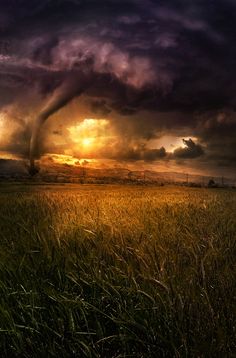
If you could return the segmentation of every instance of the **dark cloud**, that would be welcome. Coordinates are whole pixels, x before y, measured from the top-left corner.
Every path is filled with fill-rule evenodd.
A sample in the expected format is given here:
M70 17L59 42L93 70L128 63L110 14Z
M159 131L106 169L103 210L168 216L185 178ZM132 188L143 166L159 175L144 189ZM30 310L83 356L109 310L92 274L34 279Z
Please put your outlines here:
M174 150L173 156L176 158L186 159L195 158L196 158L203 155L204 153L204 151L201 145L200 144L196 144L190 137L188 140L183 139L184 147L180 147Z
M110 159L114 159L124 161L139 161L152 162L165 158L167 154L165 149L166 148L162 147L158 149L152 149L148 148L144 145L140 145L137 147L131 147L133 146L124 147L121 149L116 151L115 154L110 153L106 153L106 157ZM102 154L104 155L104 151Z
M108 116L115 122L119 117L120 123L116 123L118 130L137 140L137 145L144 140L146 150L131 150L120 154L121 157L147 161L166 157L163 149L147 149L149 140L161 134L175 134L179 136L198 138L197 144L190 139L184 142L185 147L176 149L173 156L179 160L194 159L197 164L199 158L203 157L217 165L227 165L235 169L235 133L236 128L234 112L236 105L236 49L235 45L236 29L236 3L229 0L202 1L171 0L158 2L150 0L105 0L101 2L94 0L43 0L39 1L33 0L2 0L0 19L0 107L21 102L21 98L27 98L32 90L37 94L37 111L45 102L72 73L76 75L89 69L93 76L92 85L85 92L90 107L97 116ZM25 129L20 129L12 138L12 143L4 148L9 151L27 153L28 123Z
M90 102L91 110L96 114L104 116L108 115L111 111L111 110L104 99L100 100L99 99L95 99Z
M62 70L78 63L84 55L85 49L88 57L94 56L92 51L96 52L96 65L99 70L104 71L104 67L100 60L100 49L104 57L108 56L111 61L106 61L106 65L116 73L120 71L121 79L123 75L121 69L117 65L117 61L127 61L134 71L141 71L144 79L151 72L153 76L153 87L160 86L167 95L162 99L155 100L157 96L152 100L154 107L166 108L170 106L182 109L213 107L229 102L232 95L227 89L227 83L232 85L232 73L236 73L232 57L234 49L228 47L228 41L234 37L235 32L232 15L234 8L233 3L216 1L214 5L197 2L189 4L184 1L170 1L164 4L156 5L150 1L146 8L138 1L117 2L113 1L104 1L102 7L95 1L84 2L60 1L43 1L40 6L33 2L21 2L21 12L10 0L11 6L4 4L6 17L11 18L14 25L9 30L10 39L14 43L17 38L24 43L26 56L33 61L45 66L56 64ZM229 33L229 23L223 19L222 13L226 14L231 21L232 27ZM22 50L14 45L18 54L23 58ZM130 76L128 83L139 83ZM140 64L139 59L145 61ZM30 32L25 30L30 28ZM147 60L151 62L149 66Z
M199 119L199 124L197 130L197 135L206 143L207 149L207 157L210 161L214 161L217 166L230 166L235 168L236 164L236 157L235 153L236 143L236 139L235 135L236 131L236 116L235 112L229 111L217 111L219 112L201 115Z
M166 151L164 147L159 148L161 149L151 149L144 151L143 156L143 160L146 161L155 161L159 159L167 157L166 156Z

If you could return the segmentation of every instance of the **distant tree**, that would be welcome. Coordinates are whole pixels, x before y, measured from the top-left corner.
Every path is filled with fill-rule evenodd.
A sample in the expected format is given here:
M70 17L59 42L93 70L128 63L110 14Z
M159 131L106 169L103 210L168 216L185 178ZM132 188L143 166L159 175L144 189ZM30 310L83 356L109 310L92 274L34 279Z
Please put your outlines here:
M216 184L214 180L212 179L210 179L208 183L208 186L209 188L216 187Z

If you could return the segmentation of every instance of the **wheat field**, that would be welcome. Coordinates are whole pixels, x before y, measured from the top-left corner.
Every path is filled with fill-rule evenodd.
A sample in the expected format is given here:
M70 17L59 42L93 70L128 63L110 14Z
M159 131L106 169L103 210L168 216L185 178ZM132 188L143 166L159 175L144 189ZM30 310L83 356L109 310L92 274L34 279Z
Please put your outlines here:
M233 357L236 351L235 337L236 329L235 315L236 299L235 268L236 246L236 190L106 185L12 185L0 184L0 347L1 357L204 357Z

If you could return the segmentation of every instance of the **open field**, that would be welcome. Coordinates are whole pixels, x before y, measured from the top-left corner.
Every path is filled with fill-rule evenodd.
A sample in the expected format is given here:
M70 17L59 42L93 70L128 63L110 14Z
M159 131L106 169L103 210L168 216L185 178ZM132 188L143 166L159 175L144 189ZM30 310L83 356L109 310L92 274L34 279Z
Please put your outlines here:
M170 187L152 187L68 185L25 186L0 184L0 347L1 357L199 357L233 357L236 351L235 337L236 333L235 311L236 303L235 263L236 251L236 190L198 189Z

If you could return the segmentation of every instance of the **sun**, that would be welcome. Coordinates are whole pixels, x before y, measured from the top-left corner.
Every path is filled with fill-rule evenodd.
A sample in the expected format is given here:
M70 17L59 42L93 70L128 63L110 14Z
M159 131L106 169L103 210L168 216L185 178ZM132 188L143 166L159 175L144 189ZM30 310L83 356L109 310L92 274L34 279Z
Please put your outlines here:
M92 143L92 139L90 138L85 138L83 139L82 140L82 144L87 147L88 145L89 147Z
M68 127L68 130L70 134L71 142L71 146L75 149L77 153L79 152L85 154L89 154L91 155L94 150L97 150L105 144L111 134L108 132L109 126L109 121L106 119L101 119L87 118L74 126Z
M92 159L103 156L106 151L108 147L111 148L117 140L117 135L109 119L104 119L86 118L82 121L78 122L74 125L67 128L69 136L70 153L80 157Z

